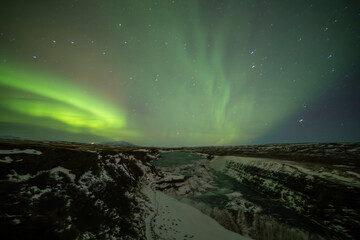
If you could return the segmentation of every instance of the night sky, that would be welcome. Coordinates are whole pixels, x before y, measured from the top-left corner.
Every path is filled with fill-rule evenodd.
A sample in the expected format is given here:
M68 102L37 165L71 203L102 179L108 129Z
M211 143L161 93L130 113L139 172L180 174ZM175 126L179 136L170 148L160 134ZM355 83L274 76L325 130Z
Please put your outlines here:
M0 5L0 136L15 136L30 139L38 139L93 142L113 140L124 140L140 145L153 146L243 145L247 144L301 142L337 142L360 141L360 3L355 0L320 1L290 0L259 1L165 0L154 1L138 0L19 1L15 0L1 0Z

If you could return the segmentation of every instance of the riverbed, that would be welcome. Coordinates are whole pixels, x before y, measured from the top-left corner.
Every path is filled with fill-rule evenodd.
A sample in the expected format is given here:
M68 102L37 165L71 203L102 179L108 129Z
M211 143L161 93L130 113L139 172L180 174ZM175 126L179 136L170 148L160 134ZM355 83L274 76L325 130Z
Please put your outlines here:
M154 161L153 163L159 170L184 175L188 179L192 189L191 192L183 195L176 191L168 191L167 193L186 203L195 207L214 218L230 230L258 239L322 239L323 231L318 224L295 212L283 206L279 203L241 183L235 179L211 167L211 160L204 161L206 157L200 154L189 152L165 152L160 159ZM211 186L207 188L200 187L198 192L194 183L201 183L202 176ZM244 220L239 220L239 216L243 216ZM233 224L226 223L233 220ZM201 170L201 175L197 172ZM203 173L206 168L206 174Z

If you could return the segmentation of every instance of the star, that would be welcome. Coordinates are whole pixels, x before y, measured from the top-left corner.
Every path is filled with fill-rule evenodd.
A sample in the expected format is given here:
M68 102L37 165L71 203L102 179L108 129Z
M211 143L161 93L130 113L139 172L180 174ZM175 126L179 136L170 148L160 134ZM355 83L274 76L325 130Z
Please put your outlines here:
M53 6L47 5L40 9L32 9L19 18L29 20L11 22L11 30L0 32L0 84L18 87L20 91L2 91L2 98L9 98L5 109L0 107L0 117L35 126L37 117L44 128L57 128L65 133L70 129L89 134L97 134L105 138L121 138L145 145L168 145L246 144L250 142L282 141L288 135L296 141L320 139L316 132L318 127L324 140L335 138L336 134L326 131L333 123L337 126L344 122L344 129L356 129L359 115L355 110L359 99L356 94L360 62L355 53L359 52L360 46L356 44L360 34L352 20L360 18L360 13L355 10L356 3L338 1L328 8L314 7L309 9L310 4L295 2L254 4L250 1L214 1L206 6L207 1L154 1L146 4L141 1L120 1L115 4L98 3L95 7L90 7L82 0L73 5L73 11L62 11L48 19L42 12L51 12ZM36 100L22 105L16 98L24 90L49 100L47 104ZM6 20L16 16L16 1L8 1L7 5L15 5L1 10ZM120 119L124 122L112 130L112 119ZM318 24L313 24L308 19L317 19L321 9L321 18ZM322 107L327 102L332 111L322 111ZM78 106L89 106L85 111L78 112ZM95 16L98 21L86 20L88 16ZM347 136L354 135L356 131L342 133ZM79 121L86 123L84 128L77 125ZM305 127L310 129L307 135L302 133ZM132 108L136 108L137 118L132 113ZM46 79L38 79L43 71ZM292 126L297 128L292 131L285 131ZM14 112L12 117L2 116ZM83 94L88 89L89 97ZM102 104L91 104L93 100ZM350 9L343 11L346 4ZM98 140L90 138L85 142ZM281 15L285 8L288 13ZM65 124L57 124L58 119ZM98 118L105 118L103 123ZM273 14L265 14L267 10ZM259 19L253 18L259 14Z

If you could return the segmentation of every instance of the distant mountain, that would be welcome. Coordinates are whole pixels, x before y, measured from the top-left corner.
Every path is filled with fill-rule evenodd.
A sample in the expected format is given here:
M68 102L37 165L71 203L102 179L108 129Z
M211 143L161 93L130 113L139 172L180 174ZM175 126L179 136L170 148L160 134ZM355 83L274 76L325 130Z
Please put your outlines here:
M123 141L111 141L109 142L104 142L100 143L100 145L113 146L138 146L134 144L129 142Z

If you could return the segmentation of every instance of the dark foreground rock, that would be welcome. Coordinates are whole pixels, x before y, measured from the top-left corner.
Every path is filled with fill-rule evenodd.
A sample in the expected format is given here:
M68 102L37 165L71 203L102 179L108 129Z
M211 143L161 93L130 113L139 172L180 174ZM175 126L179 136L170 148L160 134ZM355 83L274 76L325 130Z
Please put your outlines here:
M144 239L145 235L144 222L143 224L144 211L142 204L143 200L140 192L141 180L145 175L154 171L148 162L152 156L150 151L140 151L130 148L115 148L85 145L80 144L20 142L1 142L0 147L0 228L2 239Z

